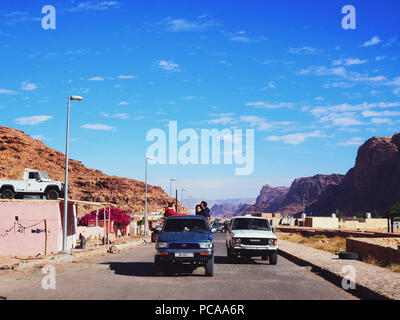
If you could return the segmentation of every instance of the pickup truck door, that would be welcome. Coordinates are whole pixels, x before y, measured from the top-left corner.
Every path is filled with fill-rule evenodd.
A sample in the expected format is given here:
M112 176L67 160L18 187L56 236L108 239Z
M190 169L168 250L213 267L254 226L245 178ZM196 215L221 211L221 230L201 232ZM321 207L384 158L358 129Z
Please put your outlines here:
M34 172L30 172L28 177L27 182L26 190L29 192L35 192L39 193L43 192L42 187L43 189L43 185L42 182L39 181L40 177L38 173Z

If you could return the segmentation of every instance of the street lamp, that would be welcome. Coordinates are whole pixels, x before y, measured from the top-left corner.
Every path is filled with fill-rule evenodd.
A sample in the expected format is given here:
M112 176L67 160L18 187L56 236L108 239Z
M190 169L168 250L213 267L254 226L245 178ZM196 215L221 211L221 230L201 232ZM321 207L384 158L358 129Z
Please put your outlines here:
M171 178L170 181L170 200L172 200L172 182L177 180L175 178Z
M66 141L66 148L65 157L66 155L65 164L65 174L64 195L64 221L63 226L64 224L63 241L63 252L67 252L67 225L68 203L68 170L69 140L69 131L70 109L70 101L72 100L76 101L80 101L84 99L80 96L72 96L68 98L67 115Z
M181 209L183 213L183 192L187 190L185 189L181 189Z
M147 178L148 164L148 160L154 160L154 158L150 157L146 157L145 166L145 227L145 234L143 235L147 236Z

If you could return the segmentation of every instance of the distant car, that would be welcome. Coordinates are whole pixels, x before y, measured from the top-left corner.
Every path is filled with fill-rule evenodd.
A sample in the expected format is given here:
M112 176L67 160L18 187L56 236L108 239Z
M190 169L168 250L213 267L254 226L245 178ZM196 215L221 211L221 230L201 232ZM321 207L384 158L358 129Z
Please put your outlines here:
M277 264L278 252L277 254L278 244L278 240L271 227L268 219L260 217L248 216L239 216L232 219L229 228L226 241L227 253L228 259L231 261L238 257L252 257L261 256L263 260L269 260L270 264L275 265Z
M156 243L155 268L155 274L159 276L166 274L175 273L180 265L187 264L191 265L195 267L204 266L206 276L213 276L214 272L214 242L211 234L217 230L210 228L205 217L198 215L185 215L183 216L171 216L166 219L165 223Z
M222 223L218 222L215 222L211 225L213 226L211 227L216 229L216 231L220 232L224 231L223 230L224 225Z

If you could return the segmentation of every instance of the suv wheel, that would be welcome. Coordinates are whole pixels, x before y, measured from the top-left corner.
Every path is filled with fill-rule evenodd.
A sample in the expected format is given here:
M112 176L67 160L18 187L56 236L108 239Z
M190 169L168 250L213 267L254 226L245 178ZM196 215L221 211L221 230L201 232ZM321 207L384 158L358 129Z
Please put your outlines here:
M274 253L269 256L269 264L272 265L276 265L277 263L278 256L277 252Z
M208 276L213 276L214 274L214 256L206 262L205 267L205 275Z
M10 189L6 188L8 189L4 189L1 194L1 198L4 199L13 199L14 197L14 192Z
M59 194L56 190L52 189L54 190L50 190L46 191L46 198L49 200L57 200L59 198Z
M227 249L227 257L229 262L233 262L235 260L235 256L232 254L231 249L230 250L228 246L226 247Z
M154 272L155 276L163 276L163 267L160 262L155 262L154 267Z
M263 258L261 259L265 261L269 259L269 255L268 254L264 254L260 257Z

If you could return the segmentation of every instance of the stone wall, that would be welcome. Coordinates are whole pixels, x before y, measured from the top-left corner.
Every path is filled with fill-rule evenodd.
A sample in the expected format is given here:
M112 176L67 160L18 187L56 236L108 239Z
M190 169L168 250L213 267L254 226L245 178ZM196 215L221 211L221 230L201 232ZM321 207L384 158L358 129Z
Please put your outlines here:
M355 252L359 254L362 259L373 257L384 264L400 263L400 238L380 238L376 239L366 238L346 238L346 250L350 252Z
M305 220L305 226L308 227L316 228L333 229L338 229L339 227L339 222L337 218L327 217L306 217Z
M367 219L357 218L359 219L351 218L343 218L339 225L341 229L366 230L376 230L387 229L387 219L381 218L371 218Z

